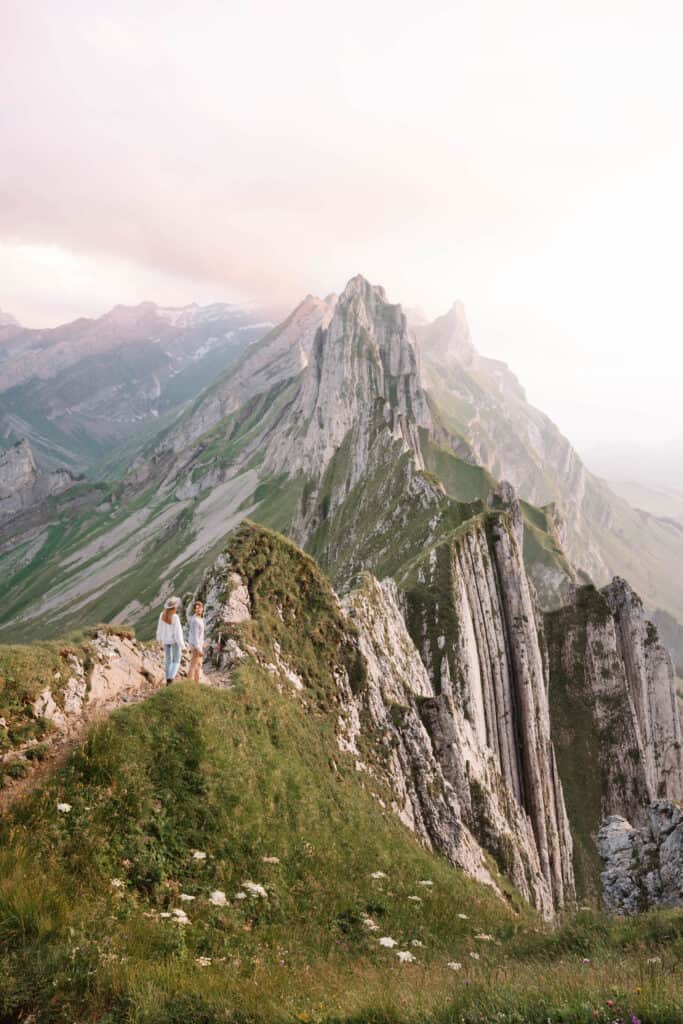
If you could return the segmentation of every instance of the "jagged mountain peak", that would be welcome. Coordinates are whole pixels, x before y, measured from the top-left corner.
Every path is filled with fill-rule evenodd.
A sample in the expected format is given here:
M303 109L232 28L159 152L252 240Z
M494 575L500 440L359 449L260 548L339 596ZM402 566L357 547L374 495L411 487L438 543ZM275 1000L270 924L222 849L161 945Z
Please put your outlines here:
M356 297L359 297L366 301L372 302L375 298L382 302L386 303L386 291L381 285L372 285L362 274L355 274L347 283L340 296L339 303L346 303Z
M436 357L443 358L454 358L467 367L472 366L479 355L472 342L470 329L463 302L457 299L447 312L428 325L416 325L416 333L422 350Z
M427 401L421 383L416 353L408 330L406 318L400 306L387 302L385 290L357 274L349 281L339 297L327 323L321 323L317 331L289 427L273 449L269 460L273 468L296 466L307 473L317 475L323 472L340 446L353 430L355 438L350 479L354 479L365 461L379 414L382 424L381 429L387 428L419 456L418 427L430 427L431 421Z

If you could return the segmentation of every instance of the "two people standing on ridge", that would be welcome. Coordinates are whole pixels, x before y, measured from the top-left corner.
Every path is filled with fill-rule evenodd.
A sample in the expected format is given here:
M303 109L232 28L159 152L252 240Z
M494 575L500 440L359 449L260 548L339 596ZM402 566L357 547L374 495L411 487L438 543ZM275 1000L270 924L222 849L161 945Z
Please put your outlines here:
M185 645L183 630L177 610L181 604L181 599L174 597L167 600L159 618L156 636L157 642L163 645L165 654L165 672L167 685L173 682L179 669L182 651ZM198 683L204 650L204 634L203 603L198 601L194 605L194 611L189 621L188 642L191 654L188 678Z

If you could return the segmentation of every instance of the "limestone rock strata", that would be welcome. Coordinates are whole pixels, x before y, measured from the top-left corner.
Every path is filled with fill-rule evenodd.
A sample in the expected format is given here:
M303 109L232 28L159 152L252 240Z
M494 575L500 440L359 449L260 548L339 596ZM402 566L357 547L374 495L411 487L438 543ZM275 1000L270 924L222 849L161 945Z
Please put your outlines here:
M83 716L89 710L107 706L128 694L133 696L154 687L161 678L161 661L158 651L147 651L135 640L100 631L90 645L90 664L74 654L69 656L70 673L67 679L56 680L53 687L44 689L34 701L33 716L47 718L59 732L67 732L74 726L79 726Z
M444 628L450 636L453 664L426 660L408 631L403 595L392 579L381 583L365 572L360 585L340 602L329 590L328 604L342 619L346 647L356 649L364 669L353 678L345 661L332 662L339 748L352 757L356 769L370 775L377 796L429 847L480 880L496 885L486 854L493 855L500 871L511 879L518 891L547 917L574 898L571 841L549 733L544 666L531 594L523 572L513 518L506 512L491 513L457 539L451 552L451 603L443 602ZM307 701L305 683L267 629L260 646L259 608L250 600L251 584L237 573L228 553L206 576L199 592L204 596L213 663L225 669L249 655L274 676L275 685ZM489 561L489 575L480 577L480 562ZM446 650L445 635L434 645L439 654ZM438 619L441 609L433 605L425 613ZM273 551L272 534L264 539ZM302 568L310 563L301 552Z
M594 842L603 820L618 815L636 828L648 826L650 804L662 798L680 800L683 796L683 750L671 659L658 640L656 628L647 621L641 601L625 581L618 578L600 592L591 586L577 588L571 604L546 616L550 671L550 695L553 735L575 840L575 860L580 896L598 896L600 868Z
M632 914L657 906L671 907L683 905L683 816L680 807L669 801L660 800L647 807L646 822L641 828L634 828L624 817L609 816L598 833L597 841L604 868L601 876L605 909L609 912Z
M342 691L341 744L358 754L364 721L381 736L386 755L383 770L393 796L393 810L429 845L481 880L484 867L482 847L495 855L498 864L522 894L548 917L571 895L571 870L565 884L560 877L557 887L543 862L548 860L545 848L541 857L531 818L515 798L503 777L494 754L447 690L437 693L407 631L394 584L388 580L381 584L368 575L363 586L343 601L360 634L360 645L367 667L367 687L358 695Z
M384 290L359 276L350 280L337 302L328 325L318 329L301 385L285 423L271 443L263 466L272 473L303 474L314 483L306 505L312 510L321 495L326 472L335 456L345 464L330 499L337 502L356 485L367 469L378 436L387 435L399 442L403 450L412 452L417 468L423 468L418 429L431 427L431 415L419 377L417 359L401 307L388 303ZM308 532L304 521L294 531L299 538Z
M441 714L435 717L435 735L449 735L439 720L445 707L458 707L467 721L479 750L487 750L493 767L501 779L508 803L529 820L541 876L556 907L573 898L572 841L550 733L546 662L542 625L521 559L521 518L507 510L478 517L433 549L405 581L409 627L429 673ZM480 807L475 834L496 853L496 827L486 804ZM453 752L457 746L457 730L445 746Z
M603 590L615 623L618 654L623 664L629 693L633 704L640 733L643 766L650 798L683 799L683 740L676 693L672 658L660 642L656 626L646 618L642 601L625 580L617 577Z
M547 616L550 645L551 693L569 704L587 697L591 702L592 733L595 739L595 766L603 776L601 815L623 815L635 824L645 824L647 804L660 798L679 799L683 796L683 747L671 658L659 642L656 627L646 619L641 600L624 580L617 578L600 592L591 586L578 589L572 604ZM558 705L557 730L570 728L572 723L562 720L562 710ZM571 717L572 708L568 706L564 717Z

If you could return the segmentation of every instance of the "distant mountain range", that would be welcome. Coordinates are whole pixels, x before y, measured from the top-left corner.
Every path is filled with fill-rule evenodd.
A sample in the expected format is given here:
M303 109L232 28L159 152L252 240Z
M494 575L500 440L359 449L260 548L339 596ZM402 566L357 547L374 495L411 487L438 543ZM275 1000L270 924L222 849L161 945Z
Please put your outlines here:
M134 446L169 420L273 325L263 311L221 303L201 307L194 304L179 308L165 308L146 301L135 307L118 306L97 319L82 318L54 329L34 330L23 328L9 314L0 314L0 444L10 445L23 438L29 439L38 462L48 468L64 466L101 475L106 466L114 466L130 445Z

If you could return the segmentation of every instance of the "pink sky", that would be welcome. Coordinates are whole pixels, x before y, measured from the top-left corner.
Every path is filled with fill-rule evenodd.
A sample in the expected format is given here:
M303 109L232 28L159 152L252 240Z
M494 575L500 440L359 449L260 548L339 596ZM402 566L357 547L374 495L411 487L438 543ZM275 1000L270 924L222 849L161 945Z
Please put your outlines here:
M683 8L675 3L591 2L374 3L274 2L129 2L4 0L0 8L0 306L35 327L149 298L165 303L245 299L294 304L304 293L337 290L357 271L386 286L391 297L438 315L458 296L465 301L480 349L511 362L532 395L574 439L588 446L597 431L670 439L680 371L678 293L680 239L683 235L683 143L681 137Z

